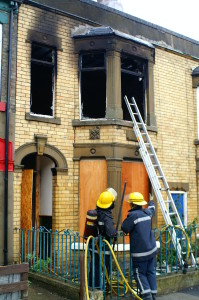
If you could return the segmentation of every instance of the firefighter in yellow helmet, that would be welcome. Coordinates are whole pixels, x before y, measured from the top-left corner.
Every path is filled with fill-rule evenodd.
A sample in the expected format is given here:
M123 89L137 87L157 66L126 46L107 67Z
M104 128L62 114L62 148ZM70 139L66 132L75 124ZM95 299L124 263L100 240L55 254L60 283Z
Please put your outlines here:
M130 249L132 260L132 265L134 277L137 283L141 293L141 298L147 300L155 300L157 291L156 273L155 266L155 257L157 253L157 249L156 242L151 229L151 220L155 213L155 205L153 201L151 196L148 204L148 208L143 208L147 203L144 198L142 194L138 192L134 192L129 195L128 201L132 207L128 214L127 218L123 222L121 228L124 232L130 234Z
M116 231L113 220L112 214L112 210L114 207L117 196L117 192L112 188L107 188L106 190L101 193L97 201L96 205L98 224L98 234L104 238L108 241L110 242L110 240L116 236ZM96 288L98 288L102 287L102 279L101 282L101 287L100 284L100 259L97 251L95 251L95 271L94 269L95 277L95 282L94 284ZM110 268L110 253L109 249L106 244L105 247L105 262L108 274L109 274ZM90 273L89 274L89 285L92 286L92 277L93 273L92 270L92 266L93 254L91 253ZM104 252L102 252L103 258L104 256ZM101 250L104 251L104 248Z

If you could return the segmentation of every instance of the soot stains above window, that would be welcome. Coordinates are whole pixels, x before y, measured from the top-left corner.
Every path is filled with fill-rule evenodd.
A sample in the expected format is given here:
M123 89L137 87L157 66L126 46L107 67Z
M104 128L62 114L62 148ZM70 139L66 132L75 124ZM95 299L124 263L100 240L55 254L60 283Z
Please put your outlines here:
M31 97L30 110L32 114L40 115L44 116L53 117L54 115L54 84L56 61L56 54L55 50L49 47L44 46L33 43L32 45L31 62Z
M105 118L106 104L106 75L105 58L105 54L101 52L94 53L84 53L80 55L80 70L81 92L81 119L94 118Z
M137 104L143 119L145 122L146 114L146 103L145 99L146 81L146 61L142 60L143 59L136 58L129 56L122 56L121 59L121 81L122 97L123 119L126 120L131 120L131 118L125 103L124 98L125 94L127 96L129 100L133 97L135 98Z

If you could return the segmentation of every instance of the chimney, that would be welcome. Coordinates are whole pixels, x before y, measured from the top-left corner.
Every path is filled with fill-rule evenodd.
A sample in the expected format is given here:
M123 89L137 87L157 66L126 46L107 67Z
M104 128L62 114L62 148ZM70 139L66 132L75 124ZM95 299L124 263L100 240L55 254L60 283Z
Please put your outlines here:
M123 11L123 7L121 1L122 0L97 0L97 2L108 6L114 8L118 10Z

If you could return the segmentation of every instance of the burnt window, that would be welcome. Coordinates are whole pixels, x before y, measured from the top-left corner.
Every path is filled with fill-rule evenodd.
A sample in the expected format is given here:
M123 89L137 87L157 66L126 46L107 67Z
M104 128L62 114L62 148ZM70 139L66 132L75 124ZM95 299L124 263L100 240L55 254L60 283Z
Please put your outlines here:
M54 84L56 61L56 51L52 48L45 46L33 43L32 45L31 60L31 95L30 110L31 114L41 115L43 116L54 117Z
M106 75L105 58L105 54L102 52L98 52L94 53L84 53L80 55L80 71L81 93L81 119L92 118L105 118L106 106Z
M129 100L133 97L135 98L137 104L143 119L145 122L146 116L146 103L145 99L146 81L146 67L147 62L141 59L123 55L121 58L121 81L122 99L123 119L126 120L131 120L131 118L126 105L124 98L125 94L127 96Z

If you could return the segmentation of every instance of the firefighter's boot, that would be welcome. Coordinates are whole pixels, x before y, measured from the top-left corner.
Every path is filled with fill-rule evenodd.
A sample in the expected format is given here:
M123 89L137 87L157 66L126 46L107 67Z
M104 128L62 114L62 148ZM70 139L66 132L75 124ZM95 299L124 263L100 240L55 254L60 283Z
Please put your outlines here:
M142 300L153 300L152 295L151 293L149 293L141 295Z

